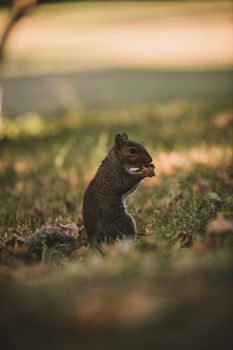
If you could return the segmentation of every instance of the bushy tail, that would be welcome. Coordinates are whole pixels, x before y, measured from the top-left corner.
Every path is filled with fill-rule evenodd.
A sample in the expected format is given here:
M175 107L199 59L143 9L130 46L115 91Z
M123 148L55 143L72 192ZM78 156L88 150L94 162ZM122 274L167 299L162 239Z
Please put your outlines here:
M41 229L37 230L33 236L29 240L26 244L28 248L29 254L41 259L44 250L48 248L60 249L65 248L70 250L75 249L76 245L75 244L77 240L78 232L78 227L74 224L71 225L47 226Z
M78 226L74 223L73 224L61 225L63 224L53 225L48 225L37 230L36 230L34 234L25 241L21 241L20 244L14 245L17 249L12 249L11 252L15 257L24 259L37 260L43 260L47 253L51 252L51 250L58 252L58 251L65 255L70 253L84 244L85 238L83 227L84 225ZM18 240L18 236L16 239Z

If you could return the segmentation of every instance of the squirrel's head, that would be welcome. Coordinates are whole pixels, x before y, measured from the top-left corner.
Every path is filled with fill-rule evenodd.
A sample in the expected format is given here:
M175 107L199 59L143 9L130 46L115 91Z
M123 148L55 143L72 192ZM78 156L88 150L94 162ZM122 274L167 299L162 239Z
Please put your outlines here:
M145 148L140 144L135 142L128 139L128 135L125 133L121 134L117 134L115 138L115 146L114 148L117 155L123 164L127 166L134 167L141 167L146 165L152 162L152 158L151 157Z

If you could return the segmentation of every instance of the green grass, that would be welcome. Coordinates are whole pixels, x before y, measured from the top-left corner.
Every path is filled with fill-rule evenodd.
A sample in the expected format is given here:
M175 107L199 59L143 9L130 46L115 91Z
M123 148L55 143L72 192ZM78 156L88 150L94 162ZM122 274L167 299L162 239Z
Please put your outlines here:
M114 110L108 109L67 113L63 118L45 118L39 115L29 115L6 121L1 131L0 148L0 300L1 307L0 320L1 337L9 348L15 348L16 342L19 348L50 349L76 348L87 349L145 348L186 349L209 349L226 348L231 340L232 308L232 228L225 232L221 225L217 233L211 233L208 224L218 216L229 218L233 215L232 166L231 151L233 135L231 111L233 103L226 99L211 101L168 101L149 107L138 107ZM81 222L81 205L85 187L112 143L117 132L127 132L131 138L144 144L153 156L157 175L156 180L148 179L128 201L129 212L134 216L138 229L138 238L135 246L126 242L100 247L90 246L87 242L67 256L60 251L47 252L42 262L33 263L25 260L18 244L29 236L38 228L46 224ZM8 336L9 332L14 332L14 337Z

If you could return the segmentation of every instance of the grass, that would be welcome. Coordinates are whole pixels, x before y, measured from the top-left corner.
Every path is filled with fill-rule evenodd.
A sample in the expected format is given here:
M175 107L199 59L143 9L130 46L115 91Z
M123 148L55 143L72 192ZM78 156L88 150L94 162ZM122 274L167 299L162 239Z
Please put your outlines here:
M98 349L132 348L137 349L149 348L210 349L227 348L232 340L231 325L233 320L232 309L232 217L233 211L232 178L233 174L232 159L232 101L225 98L213 100L195 101L176 100L158 103L153 106L118 109L84 110L66 113L62 118L51 117L47 118L37 114L24 115L5 122L1 130L0 149L0 268L1 338L8 348L30 348L61 349L65 348ZM85 242L81 247L67 255L60 251L51 251L43 256L43 261L33 263L23 259L23 248L19 245L38 228L46 224L81 222L81 205L85 187L112 143L116 133L127 131L131 138L143 143L153 156L156 167L157 176L154 180L148 179L128 201L129 210L135 218L138 229L138 239L135 245L128 242L119 242L114 245L98 248ZM10 331L14 333L14 337L9 336Z
M20 22L10 37L0 71L4 93L4 111L8 117L0 121L0 339L4 349L79 349L83 350L102 349L227 349L232 347L232 269L233 221L232 106L231 53L228 45L231 26L230 17L231 2L142 2L119 3L88 3L41 6ZM85 188L119 132L127 132L131 138L143 144L153 157L156 168L156 178L145 180L136 193L128 199L128 209L137 223L138 236L135 244L125 241L99 247L92 245L85 239L82 229L82 200ZM77 223L80 230L77 246L44 249L41 261L29 260L24 243L37 229L49 224L70 224ZM0 30L7 19L7 12L0 11Z

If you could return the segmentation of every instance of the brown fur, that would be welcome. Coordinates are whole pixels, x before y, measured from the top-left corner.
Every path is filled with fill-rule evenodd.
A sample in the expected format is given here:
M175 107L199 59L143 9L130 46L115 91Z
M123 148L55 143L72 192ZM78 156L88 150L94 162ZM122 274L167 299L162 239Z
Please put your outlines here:
M100 241L104 240L108 242L123 237L136 238L136 228L133 218L127 212L124 202L128 195L135 191L142 179L154 176L154 166L152 163L152 158L143 146L135 142L129 140L126 133L116 136L115 143L98 169L96 174L88 186L84 195L83 206L83 212L84 226L86 230L88 238ZM136 173L129 173L129 167L140 168Z

